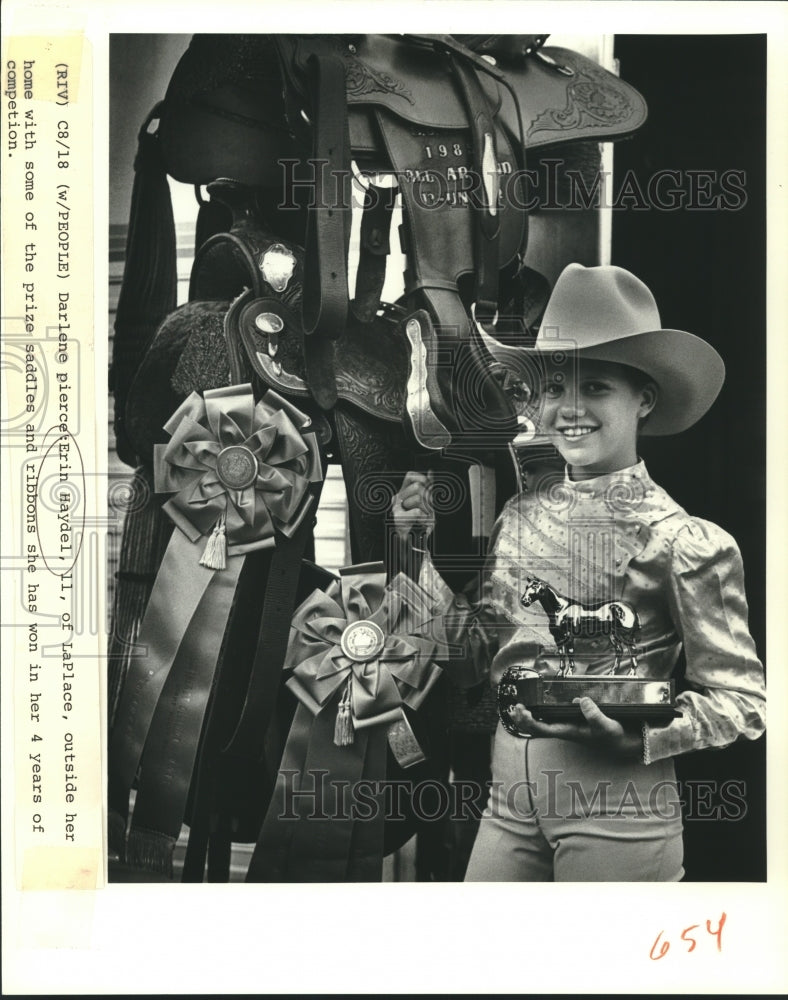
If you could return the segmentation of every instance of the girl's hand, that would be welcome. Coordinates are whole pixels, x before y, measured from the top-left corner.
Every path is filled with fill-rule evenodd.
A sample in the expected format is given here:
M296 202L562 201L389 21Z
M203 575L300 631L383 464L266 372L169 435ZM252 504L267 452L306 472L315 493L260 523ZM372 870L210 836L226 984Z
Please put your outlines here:
M510 711L510 717L520 731L536 737L565 739L584 744L599 749L608 751L619 758L637 760L642 758L643 746L641 734L628 731L617 721L604 714L590 697L574 698L574 703L578 703L584 718L584 723L562 722L549 723L536 720L530 712L521 704L514 705Z
M396 534L402 539L407 539L410 533L416 531L428 538L434 527L434 514L430 497L430 489L432 482L432 474L412 471L406 474L399 492L393 497L392 510Z

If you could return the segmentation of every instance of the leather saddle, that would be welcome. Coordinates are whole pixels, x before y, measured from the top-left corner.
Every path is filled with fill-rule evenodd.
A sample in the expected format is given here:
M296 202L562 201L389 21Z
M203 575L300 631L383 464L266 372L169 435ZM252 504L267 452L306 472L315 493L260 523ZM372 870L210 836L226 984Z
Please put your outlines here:
M176 70L163 105L158 134L167 171L178 180L203 185L219 176L231 177L256 190L261 208L274 229L305 247L302 312L304 377L309 393L325 411L336 403L344 358L331 353L327 342L345 337L354 322L375 323L380 305L394 199L392 189L376 186L381 173L395 177L404 212L400 240L409 262L405 277L405 348L411 374L402 415L417 447L438 450L458 441L488 444L514 436L514 414L489 371L489 356L477 324L490 325L514 293L527 239L527 217L521 202L526 150L578 139L608 139L630 134L645 120L645 103L635 90L578 53L543 47L544 36L511 36L517 40L469 39L483 54L451 36L405 35L258 35L254 36L197 36ZM365 188L357 291L351 303L346 280L353 174Z
M633 88L576 52L543 46L546 36L280 35L196 35L174 72L166 96L141 131L135 189L153 190L158 201L146 211L135 211L116 329L113 373L119 455L134 464L122 424L126 391L153 332L174 306L174 246L171 215L166 212L166 175L198 186L226 177L253 191L257 215L281 240L304 247L300 330L302 365L287 365L293 394L307 392L327 412L358 379L355 344L394 318L381 304L395 197L402 199L401 246L407 257L401 336L381 339L393 349L395 370L407 366L404 399L386 390L381 397L397 405L411 441L419 450L437 450L459 442L486 448L515 434L515 414L490 371L490 352L481 332L509 329L494 319L523 315L527 216L521 200L527 156L573 141L615 139L633 133L646 119L645 101ZM348 290L347 264L352 197L363 198L358 274L352 300ZM275 381L277 365L267 345L259 364ZM375 400L375 412L387 418L389 407ZM381 362L388 369L390 360L383 345ZM198 247L206 233L198 219Z
M229 232L212 235L197 252L190 276L189 302L174 311L160 324L131 384L126 404L125 425L136 453L147 463L151 460L154 444L166 442L163 426L188 393L227 386L233 371L256 383L262 392L269 387L307 412L315 424L318 440L328 451L335 435L341 438L343 425L328 418L313 401L303 351L302 302L304 271L304 249L281 239L254 217L254 192L234 182L221 180L207 186L212 197L228 207L234 216ZM373 434L376 422L399 427L408 396L409 369L406 326L408 315L403 306L381 303L375 315L363 323L352 315L341 338L328 343L338 399ZM507 397L519 403L524 391L530 395L530 369L522 351L480 331L491 361L490 370ZM523 283L528 287L523 315L527 328L535 330L550 289L539 273L524 269Z
M281 161L302 155L307 125L305 65L316 46L336 54L346 68L350 137L354 153L369 163L383 164L372 115L374 109L386 110L426 132L468 128L467 118L447 73L436 73L435 44L451 45L452 36L335 35L331 36L195 35L173 76L161 109L158 134L166 167L173 178L184 183L204 185L219 177L231 177L250 187L280 189L282 177ZM575 51L543 45L547 36L454 36L483 77L482 88L503 112L503 123L514 141L519 141L519 126L512 93L499 79L503 77L516 95L528 152L578 140L609 141L630 136L644 124L648 112L644 99L632 86ZM488 62L478 57L490 53L498 60L499 72ZM288 98L283 87L283 71L294 95Z
M189 302L172 312L158 328L132 382L126 402L125 426L136 453L149 462L154 444L166 441L163 427L172 412L189 393L229 385L231 372L242 373L242 380L254 380L262 391L270 387L311 415L320 444L328 447L333 435L332 423L315 403L307 378L303 347L302 302L304 279L304 250L296 244L282 240L254 217L252 191L225 179L208 185L211 196L227 205L235 216L228 232L212 235L197 252L190 276ZM328 362L334 373L338 399L370 418L399 426L407 394L407 349L402 323L405 309L382 303L375 316L363 324L351 317L341 338L328 342Z

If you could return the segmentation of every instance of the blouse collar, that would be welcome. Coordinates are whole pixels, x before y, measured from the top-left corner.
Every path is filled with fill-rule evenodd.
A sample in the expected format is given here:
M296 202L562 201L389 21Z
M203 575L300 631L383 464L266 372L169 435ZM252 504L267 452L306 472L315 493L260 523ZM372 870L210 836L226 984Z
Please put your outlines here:
M612 491L628 490L635 494L648 496L655 487L646 469L645 464L642 459L634 465L624 469L589 479L575 481L570 479L567 465L564 474L564 484L567 489L579 495L590 497L599 497L610 496Z

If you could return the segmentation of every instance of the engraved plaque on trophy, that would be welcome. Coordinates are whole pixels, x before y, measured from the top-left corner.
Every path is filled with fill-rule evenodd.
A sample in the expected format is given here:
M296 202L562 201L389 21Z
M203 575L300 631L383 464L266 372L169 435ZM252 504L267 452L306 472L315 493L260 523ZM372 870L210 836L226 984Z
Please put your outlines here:
M559 677L536 677L532 669L515 667L505 671L498 688L498 705L499 715L505 728L514 735L522 735L515 727L509 715L510 708L517 703L524 705L536 719L547 722L560 721L582 721L583 715L575 698L590 697L605 714L623 723L644 721L664 723L682 714L675 709L675 691L673 679L660 680L631 676L595 675L575 675Z

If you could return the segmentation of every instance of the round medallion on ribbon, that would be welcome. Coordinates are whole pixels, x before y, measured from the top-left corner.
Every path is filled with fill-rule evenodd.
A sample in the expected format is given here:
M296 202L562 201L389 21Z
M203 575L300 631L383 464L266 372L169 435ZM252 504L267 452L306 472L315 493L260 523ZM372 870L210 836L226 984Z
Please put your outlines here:
M286 685L315 717L324 711L335 716L334 743L337 747L353 744L355 733L368 727L389 726L403 718L403 709L417 710L443 670L436 660L448 658L448 646L440 614L433 598L402 573L387 585L383 564L365 564L342 569L340 576L324 591L316 590L296 610L292 622L284 668L292 672Z
M379 625L369 620L364 620L351 623L344 629L340 641L340 647L345 656L356 662L366 662L378 656L385 644L385 635Z
M240 490L245 489L254 483L258 474L258 464L255 456L250 449L242 445L233 445L224 448L216 457L216 472L219 479L226 488Z

